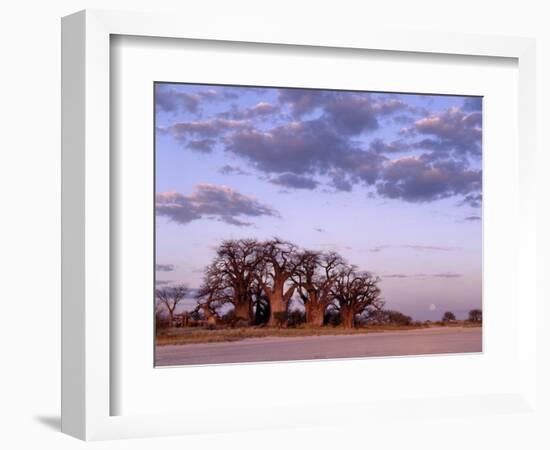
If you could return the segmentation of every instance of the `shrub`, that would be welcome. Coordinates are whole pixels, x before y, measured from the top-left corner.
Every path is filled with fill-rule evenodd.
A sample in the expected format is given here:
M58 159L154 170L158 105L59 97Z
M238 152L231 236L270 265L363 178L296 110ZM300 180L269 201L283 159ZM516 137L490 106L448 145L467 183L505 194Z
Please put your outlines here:
M341 323L341 317L340 312L334 309L330 309L325 313L324 320L324 325L339 326Z
M389 311L388 312L388 322L391 324L406 326L410 326L412 322L412 318L398 311L391 310Z
M155 315L155 329L157 333L161 330L165 329L169 327L169 321L165 314L161 313L162 312L157 312Z
M482 321L482 310L478 309L472 309L474 310L470 310L468 316L468 320L471 322L477 323L481 323Z
M236 324L236 318L233 310L231 310L227 312L227 313L220 317L219 321L220 325L222 325L234 327Z
M453 312L448 311L444 313L442 317L441 322L445 324L447 323L454 322L456 321L456 317Z
M412 324L412 318L398 311L394 310L379 310L374 313L367 321L372 324L377 324L381 325L388 324L403 326L408 326Z
M295 327L305 323L306 319L306 317L305 312L297 309L294 309L288 313L288 326L291 327Z
M287 324L288 320L288 314L285 310L280 312L275 312L274 315L275 322L278 327L281 327Z

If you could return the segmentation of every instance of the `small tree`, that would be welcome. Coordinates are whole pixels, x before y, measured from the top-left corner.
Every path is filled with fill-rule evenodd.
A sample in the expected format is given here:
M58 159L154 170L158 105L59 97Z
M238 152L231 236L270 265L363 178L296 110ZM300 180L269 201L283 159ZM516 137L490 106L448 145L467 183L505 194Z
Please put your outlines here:
M474 310L470 310L468 316L468 320L471 322L477 323L481 323L482 321L482 310L478 309L472 309Z
M158 305L164 307L168 315L168 327L173 327L174 323L174 316L177 305L184 299L187 294L188 294L189 290L185 284L181 284L173 287L168 287L156 290L156 294Z
M456 317L453 312L448 311L444 313L442 317L442 322L444 323L448 323L456 321Z

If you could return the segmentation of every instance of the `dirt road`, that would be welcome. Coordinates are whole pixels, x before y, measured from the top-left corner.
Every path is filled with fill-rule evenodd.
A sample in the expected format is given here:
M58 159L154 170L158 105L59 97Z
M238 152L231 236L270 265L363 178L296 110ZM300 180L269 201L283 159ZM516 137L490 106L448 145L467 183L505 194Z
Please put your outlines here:
M156 366L162 366L231 363L323 359L353 357L369 357L482 352L482 328L441 327L406 331L396 331L364 334L329 336L283 337L251 338L233 342L156 346Z

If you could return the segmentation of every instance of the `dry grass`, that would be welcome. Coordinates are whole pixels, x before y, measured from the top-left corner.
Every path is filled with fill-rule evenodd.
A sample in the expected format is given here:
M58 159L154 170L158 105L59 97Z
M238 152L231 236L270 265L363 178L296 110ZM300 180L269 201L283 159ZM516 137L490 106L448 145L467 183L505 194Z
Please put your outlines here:
M338 335L356 334L373 333L385 331L406 330L411 330L429 327L425 325L396 326L388 325L381 326L377 325L372 325L367 328L365 327L350 329L329 326L317 328L302 327L290 328L277 328L255 327L211 329L199 328L174 328L166 330L162 330L156 338L157 345L179 345L200 343L225 342L236 341L249 338L268 337L298 337L305 336Z

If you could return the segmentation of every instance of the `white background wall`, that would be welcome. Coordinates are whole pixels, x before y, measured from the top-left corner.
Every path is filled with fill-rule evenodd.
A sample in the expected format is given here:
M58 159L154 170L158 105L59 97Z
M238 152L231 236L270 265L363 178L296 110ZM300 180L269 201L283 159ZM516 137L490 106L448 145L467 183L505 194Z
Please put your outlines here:
M389 29L464 32L538 37L538 76L539 202L541 209L539 229L540 264L540 289L550 292L548 279L549 219L548 130L550 119L550 13L544 9L545 1L415 0L346 1L277 1L269 2L237 0L225 1L63 0L51 1L13 0L4 2L0 11L0 156L0 175L2 216L0 222L0 298L2 302L0 322L2 369L0 373L0 446L7 449L45 447L64 449L80 448L86 444L59 433L60 285L59 255L60 151L60 17L83 8L129 9L134 10L178 10L204 21L213 15L223 14L238 27L238 21L263 17L285 26L306 26L312 21L326 23L327 33L337 33L340 27L368 28L372 24L386 23ZM94 448L153 448L161 445L166 447L235 448L321 448L368 447L370 433L387 435L387 448L424 448L439 441L441 448L549 448L550 437L541 431L545 424L510 415L472 419L443 419L426 422L407 420L400 429L310 429L144 440L93 443ZM548 378L549 332L541 329L545 345L541 350L541 366ZM548 404L550 397L547 388L543 393ZM546 257L546 271L542 263L543 249Z

